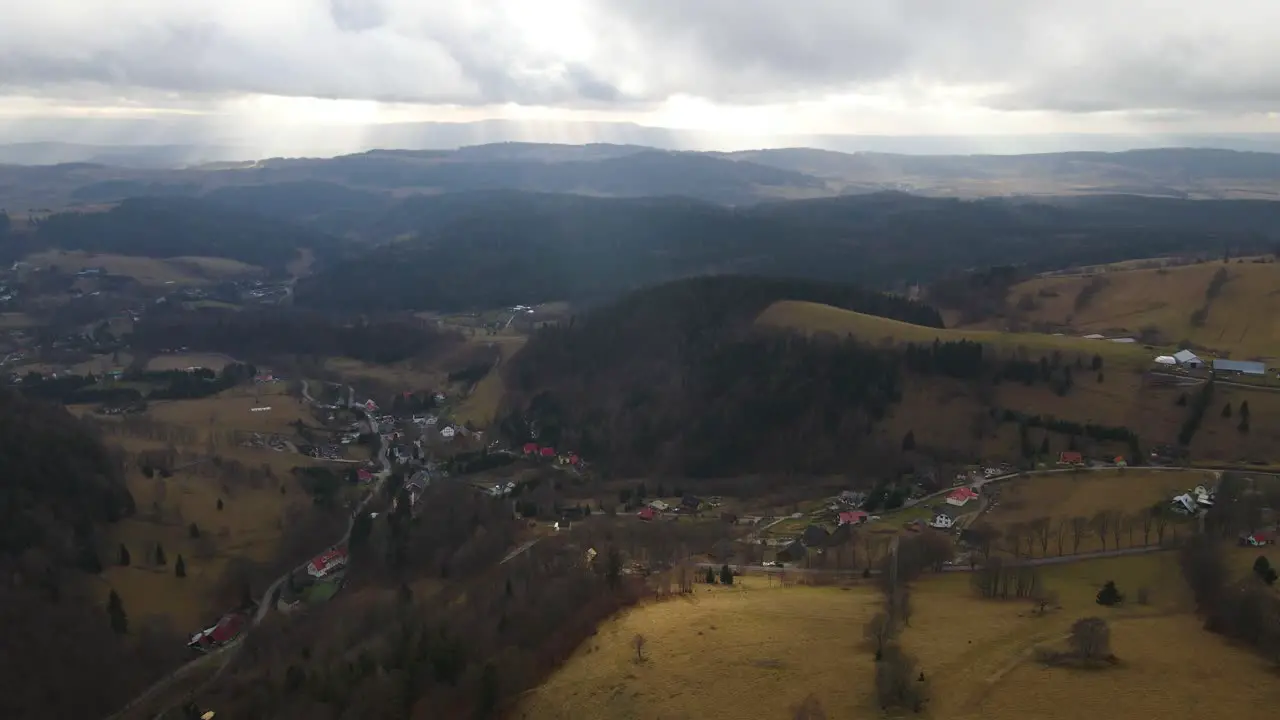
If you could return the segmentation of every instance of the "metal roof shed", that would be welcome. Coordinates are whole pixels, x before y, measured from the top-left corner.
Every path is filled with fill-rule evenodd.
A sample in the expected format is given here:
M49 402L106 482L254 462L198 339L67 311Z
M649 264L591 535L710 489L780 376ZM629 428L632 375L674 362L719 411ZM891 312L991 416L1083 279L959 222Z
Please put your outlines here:
M1213 368L1215 372L1230 372L1251 375L1265 375L1266 371L1265 363L1249 361L1240 361L1224 359L1214 359L1213 364Z

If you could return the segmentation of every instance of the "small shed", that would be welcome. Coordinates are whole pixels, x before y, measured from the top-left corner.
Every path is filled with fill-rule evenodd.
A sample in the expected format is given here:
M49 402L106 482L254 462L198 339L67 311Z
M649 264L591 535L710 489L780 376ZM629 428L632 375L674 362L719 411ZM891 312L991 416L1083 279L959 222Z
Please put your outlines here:
M1177 360L1173 356L1167 355L1163 355L1155 357L1154 362L1157 364L1169 366L1177 365Z

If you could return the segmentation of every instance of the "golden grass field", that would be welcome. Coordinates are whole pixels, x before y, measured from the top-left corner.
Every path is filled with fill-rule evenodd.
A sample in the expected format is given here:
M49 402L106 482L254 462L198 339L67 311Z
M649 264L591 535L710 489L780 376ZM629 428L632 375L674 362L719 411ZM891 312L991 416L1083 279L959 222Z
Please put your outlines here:
M1023 347L1032 357L1057 350L1071 363L1078 356L1088 363L1095 352L1103 357L1102 381L1090 370L1076 370L1072 392L1060 397L1049 386L1004 382L995 387L985 403L971 386L944 378L915 378L905 386L902 400L878 430L884 442L900 440L907 431L914 432L918 446L961 451L973 458L1010 457L1017 447L1016 426L995 423L986 415L985 404L1033 415L1047 415L1078 422L1135 428L1144 446L1175 441L1188 410L1175 404L1181 394L1195 389L1155 386L1144 376L1153 353L1135 344L1128 345L1033 333L1004 333L993 330L933 329L811 303L784 301L770 306L756 321L763 326L853 336L872 343L928 343L936 339L978 341L1007 354ZM1280 443L1280 392L1220 384L1191 449L1194 458L1217 463L1275 459ZM1083 441L1081 449L1095 455L1127 454L1126 444ZM1247 399L1251 413L1250 433L1243 434L1237 431L1239 404ZM1066 436L1051 436L1051 455L1068 448ZM1233 404L1233 419L1221 418L1222 405ZM1045 432L1033 429L1031 435L1037 447ZM1230 269L1273 267L1246 263Z
M180 257L161 259L144 257L86 253L81 251L50 250L28 256L24 261L41 266L55 265L64 272L76 272L88 267L104 267L108 273L133 277L144 285L183 284L212 284L227 278L262 274L261 268L226 258L194 257Z
M147 370L161 371L166 370L185 370L192 367L204 367L219 373L227 364L237 362L233 357L219 353L181 353L158 355L149 359L146 366Z
M270 469L270 475L251 482L244 479L224 483L204 464L177 471L171 478L146 478L137 467L130 467L126 478L139 512L112 527L104 545L108 554L105 581L98 589L104 598L112 587L118 591L131 618L137 621L147 616L163 617L180 631L192 630L209 619L210 593L233 557L261 561L271 558L286 527L311 507L311 501L292 475L290 469L319 462L297 454L237 446L225 440L230 430L291 433L290 423L296 419L311 420L305 406L278 384L255 388L236 388L209 399L154 402L147 416L169 426L195 429L195 441L175 448L188 456L205 457L211 435L219 441L215 453L225 461L237 461L247 468ZM122 447L129 453L164 449L168 443L109 434L104 442ZM156 568L149 560L157 542L162 543L169 563ZM133 557L129 568L115 565L119 543L124 543ZM176 578L173 567L179 554L185 559L187 578ZM194 521L202 532L200 540L189 538L188 525ZM249 412L250 407L271 405L270 412ZM83 414L89 408L77 407L72 410ZM217 510L217 500L223 499L223 510Z
M1151 363L1152 353L1139 346L1095 342L1074 337L1035 333L1007 333L989 330L963 330L931 328L815 303L796 301L779 301L767 308L757 319L757 323L764 326L798 330L811 333L829 333L839 336L850 335L874 344L932 343L936 339L944 342L965 340L984 344L1006 354L1024 348L1031 353L1061 352L1066 357L1083 356L1090 359L1096 353L1116 367L1143 368Z
M1213 485L1213 473L1199 470L1167 471L1134 468L1122 470L1089 471L1029 476L999 484L999 504L984 515L983 520L1000 529L1048 517L1055 528L1060 521L1076 517L1091 518L1100 511L1116 511L1128 516L1146 510L1156 503L1166 503L1175 495L1199 485ZM1114 538L1109 530L1105 548L1094 531L1090 529L1081 540L1079 552L1088 552L1114 548ZM1141 525L1134 524L1132 535L1124 523L1119 547L1141 546L1143 542ZM1057 555L1056 533L1050 540L1047 553L1042 552L1038 542L1034 544L1034 555ZM1072 540L1069 533L1064 539L1065 553L1072 552ZM1157 542L1153 531L1149 542ZM1178 532L1185 534L1186 530L1180 527ZM1167 537L1174 531L1166 529Z
M503 399L505 391L501 368L502 364L510 360L524 345L527 340L526 336L513 333L504 333L499 335L473 339L475 343L482 342L490 344L502 353L502 359L497 367L476 384L471 393L458 405L453 414L456 421L463 423L469 422L478 427L487 427L497 413Z
M347 380L370 380L386 384L397 391L442 388L447 380L447 373L443 372L433 363L410 360L392 364L373 364L350 358L327 358L324 364L326 370L336 373Z
M1062 608L1039 618L1025 602L979 600L972 595L965 572L925 578L916 585L911 627L904 632L903 645L916 656L932 688L928 717L993 720L1033 718L1153 718L1198 720L1204 717L1263 718L1280 698L1280 686L1263 660L1202 630L1200 622L1190 614L1173 553L1162 553L1043 568L1044 581L1061 595ZM873 658L861 644L862 624L879 608L879 597L870 587L782 587L755 576L731 588L696 585L695 599L678 599L639 607L608 622L541 686L530 692L512 716L529 720L556 720L574 718L649 719L791 718L790 708L811 692L822 704L829 718L883 718L872 700ZM1096 614L1109 619L1120 666L1095 672L1043 668L1029 659L1035 645L1056 643L1075 619ZM1097 588L1111 578L1131 597L1139 586L1151 587L1152 605L1105 609L1093 603ZM646 636L645 661L637 662L631 640L638 633ZM1247 567L1254 554L1240 557L1237 565Z
M1153 326L1170 342L1186 339L1197 345L1240 359L1280 358L1280 263L1227 263L1213 262L1160 269L1108 269L1100 275L1109 282L1083 310L1074 311L1075 298L1094 276L1039 277L1017 285L1010 291L1009 302L1011 308L1023 295L1030 294L1040 306L1024 314L1027 321L1066 325L1083 334L1137 334L1142 327ZM1225 267L1231 278L1211 305L1206 322L1199 328L1191 326L1190 315L1205 302L1205 291L1215 273ZM1041 292L1056 293L1056 297L1042 297Z

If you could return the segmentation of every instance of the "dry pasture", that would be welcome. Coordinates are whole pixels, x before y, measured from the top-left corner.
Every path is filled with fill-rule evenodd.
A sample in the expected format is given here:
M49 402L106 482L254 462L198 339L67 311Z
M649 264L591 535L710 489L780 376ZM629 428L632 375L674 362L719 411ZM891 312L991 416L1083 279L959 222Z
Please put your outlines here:
M1246 262L1212 262L1157 269L1114 269L1092 276L1038 277L1011 288L1009 304L1012 308L1024 294L1032 296L1040 307L1022 314L1028 322L1050 323L1071 328L1080 333L1123 334L1136 335L1143 327L1154 326L1169 343L1184 340L1240 359L1280 357L1280 264ZM1226 269L1230 278L1210 307L1206 322L1199 328L1191 324L1191 314L1204 304L1208 286L1219 269ZM1085 307L1077 309L1074 302L1080 291L1096 277L1103 277L1107 283Z
M90 253L79 251L50 250L27 256L25 261L38 266L57 266L61 271L73 273L88 267L102 267L111 274L133 277L144 285L187 284L195 285L216 283L228 278L261 275L262 268L226 258L196 257L179 257L163 259L145 257Z
M1060 594L1062 607L1041 618L1025 602L980 600L971 594L967 572L925 577L915 587L911 625L903 634L903 646L917 657L931 689L930 717L942 719L1086 718L1091 717L1194 719L1205 717L1263 717L1280 698L1280 689L1265 661L1206 632L1190 613L1172 552L1147 556L1097 560L1043 569L1043 581ZM529 693L512 716L529 720L652 718L792 718L791 707L812 692L829 718L883 718L872 697L873 659L862 643L862 625L879 607L879 596L871 587L783 587L757 576L730 588L696 584L694 598L643 605L609 621L541 686ZM1058 642L1075 619L1098 614L1109 620L1120 665L1097 673L1045 668L1030 660L1034 646ZM1152 605L1102 609L1093 602L1098 586L1113 578L1131 598L1142 585L1152 588ZM644 660L637 662L632 638L645 635Z
M236 362L235 358L219 353L180 353L157 355L149 359L146 366L147 370L157 371L176 370L185 370L192 367L201 367L220 372L226 365Z

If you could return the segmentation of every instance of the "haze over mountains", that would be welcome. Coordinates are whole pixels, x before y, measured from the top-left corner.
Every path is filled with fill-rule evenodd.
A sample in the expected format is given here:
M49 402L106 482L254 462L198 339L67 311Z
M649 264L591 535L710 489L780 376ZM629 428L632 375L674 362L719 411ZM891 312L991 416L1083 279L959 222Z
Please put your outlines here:
M243 163L211 163L185 168L131 167L131 148L53 147L64 161L81 156L94 159L51 165L0 165L0 207L49 209L114 202L131 197L154 195L200 195L226 188L320 181L356 190L404 195L506 189L619 197L678 195L725 205L745 205L764 200L812 198L892 190L935 196L979 197L1028 195L1129 194L1184 198L1276 198L1280 192L1280 154L1215 149L1169 148L1108 153L1084 151L1027 155L913 155L878 153L843 153L807 147L720 152L669 151L636 144L560 145L528 143L503 143L444 150L377 150L331 158L270 159ZM142 165L169 163L184 152L181 146L144 147Z

